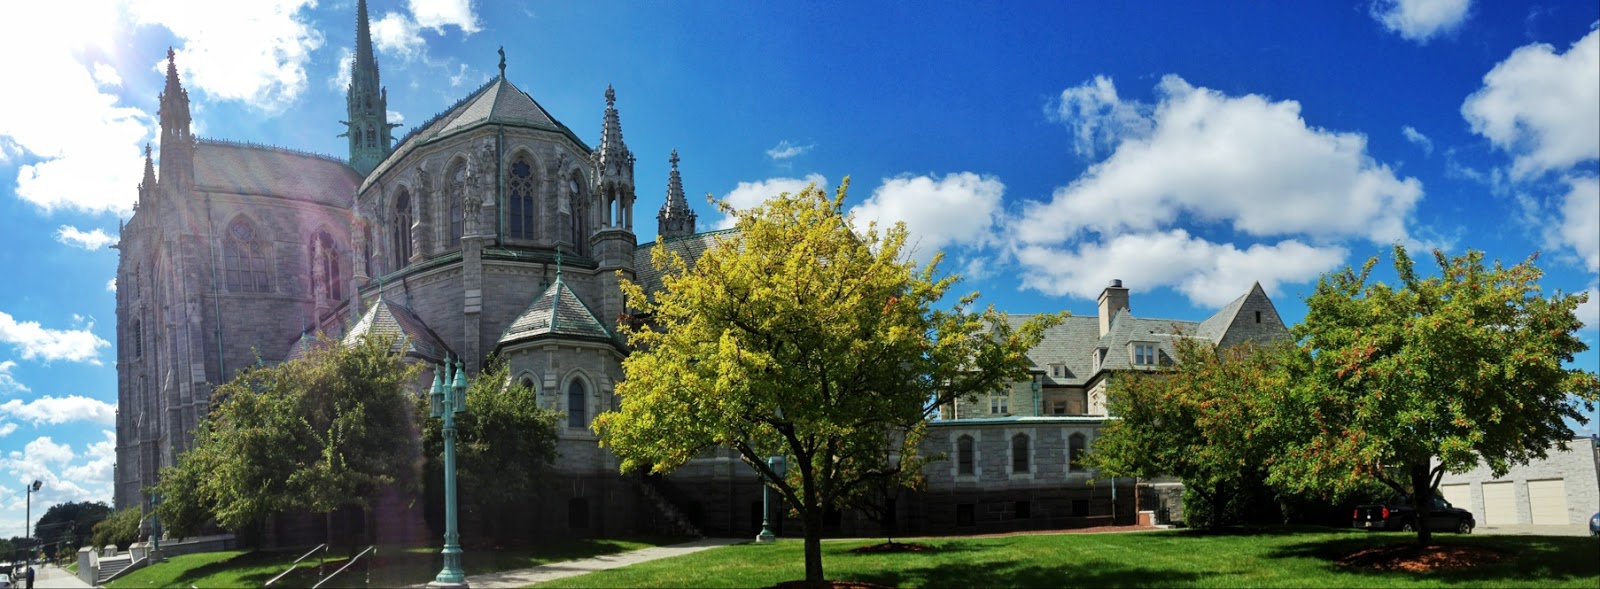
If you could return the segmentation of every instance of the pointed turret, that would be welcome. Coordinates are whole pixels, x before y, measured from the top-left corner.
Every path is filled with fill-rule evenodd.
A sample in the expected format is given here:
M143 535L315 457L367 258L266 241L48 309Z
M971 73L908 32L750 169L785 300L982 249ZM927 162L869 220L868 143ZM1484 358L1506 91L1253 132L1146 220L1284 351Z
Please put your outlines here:
M593 153L594 174L602 207L601 226L605 228L617 228L631 230L631 217L634 198L633 170L635 158L623 141L619 115L615 105L616 100L614 89L608 84L605 94L607 106L604 117L600 146Z
M365 0L358 0L358 12L355 54L352 59L350 83L347 89L347 120L341 122L347 130L338 136L349 138L349 164L362 175L370 173L390 153L392 142L390 130L400 125L387 123L386 89L380 83L379 70L374 54Z
M680 237L695 234L696 214L689 206L684 195L680 174L678 167L679 159L677 151L674 149L669 160L671 164L666 201L658 212L658 238Z
M139 198L135 205L136 210L142 204L147 205L154 200L158 186L155 169L152 157L152 150L151 145L147 143L144 150L144 167L143 176L138 188L139 192Z
M163 160L160 183L176 190L187 186L193 172L193 153L195 140L191 131L191 119L187 92L182 86L175 63L175 51L169 47L165 87L159 98L159 114Z

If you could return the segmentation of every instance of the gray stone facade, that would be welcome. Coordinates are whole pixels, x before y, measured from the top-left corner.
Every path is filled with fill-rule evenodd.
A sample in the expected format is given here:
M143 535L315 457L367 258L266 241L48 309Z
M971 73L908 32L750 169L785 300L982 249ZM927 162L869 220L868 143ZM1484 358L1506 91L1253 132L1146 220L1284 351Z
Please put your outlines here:
M1481 464L1469 472L1458 474L1445 473L1440 480L1440 488L1454 505L1473 512L1478 526L1508 524L1585 525L1591 516L1600 511L1600 445L1594 438L1578 438L1569 442L1567 450L1551 447L1545 459L1532 461L1525 465L1512 466L1504 476L1495 477L1486 465ZM1545 508L1550 504L1540 505L1541 501L1565 502L1564 521L1536 521L1534 511L1536 507ZM1497 506L1508 510L1496 515L1506 520L1491 522L1488 502L1499 497L1509 499L1510 504ZM1563 491L1554 497L1534 497L1533 488L1544 485ZM1485 485L1501 485L1510 493L1486 493Z

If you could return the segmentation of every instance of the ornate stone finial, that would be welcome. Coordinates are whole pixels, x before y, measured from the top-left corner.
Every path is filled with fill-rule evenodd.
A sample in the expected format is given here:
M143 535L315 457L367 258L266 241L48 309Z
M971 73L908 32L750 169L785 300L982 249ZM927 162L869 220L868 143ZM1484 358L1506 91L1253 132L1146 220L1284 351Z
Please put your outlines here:
M614 107L615 99L615 93L613 88L609 83L605 92L605 97L607 104L608 108Z
M145 158L150 159L152 155L152 148L151 143L147 142L144 149Z
M556 274L558 282L561 278L562 274L562 252L558 249L556 253Z
M167 54L167 58L169 62L169 67L175 67L175 51L170 45Z
M500 71L500 78L503 79L505 78L506 61L504 48L501 45L498 50L499 58L498 66Z
M678 164L680 160L676 149L673 149L670 156L669 161L671 165L672 169L676 170L678 168Z

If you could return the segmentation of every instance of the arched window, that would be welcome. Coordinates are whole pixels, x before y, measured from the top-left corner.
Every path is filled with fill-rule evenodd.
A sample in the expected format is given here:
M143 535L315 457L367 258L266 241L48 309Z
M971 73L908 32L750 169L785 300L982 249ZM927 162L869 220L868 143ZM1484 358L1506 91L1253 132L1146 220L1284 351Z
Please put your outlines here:
M585 388L581 380L573 379L569 385L567 396L568 427L575 428L582 428L587 426L586 413L586 393Z
M393 238L392 249L394 253L394 258L392 270L398 270L404 267L412 256L412 235L413 213L408 191L402 187L396 198L394 207L393 224L390 232Z
M376 147L377 143L375 128L371 125L366 126L366 146L370 148L372 147Z
M1027 435L1023 434L1017 434L1012 439L1012 465L1013 473L1024 473L1029 472L1029 439Z
M536 188L533 171L533 167L525 156L519 156L510 166L510 176L508 180L508 208L507 212L508 236L513 239L531 239L535 238Z
M313 239L312 252L313 256L312 265L313 288L315 293L331 300L338 300L342 298L341 277L337 249L332 238L325 232L319 232Z
M569 180L567 189L570 195L571 208L570 237L573 244L574 252L580 255L587 255L587 234L589 207L587 198L583 191L583 183L575 176Z
M229 292L240 293L269 292L270 287L265 244L257 240L254 228L247 220L241 218L233 221L228 227L223 246L226 285Z
M519 386L530 389L535 389L535 385L534 381L531 377L527 376L523 376L518 382Z
M449 234L447 242L447 247L459 246L463 233L463 225L464 217L463 204L467 188L466 167L463 162L458 162L452 169L448 177L449 224Z
M1082 462L1085 451L1086 443L1086 439L1084 435L1080 433L1073 433L1069 438L1068 452L1069 460L1069 471L1083 471L1084 467Z
M963 435L957 439L957 467L959 475L970 475L974 474L974 441L971 436Z

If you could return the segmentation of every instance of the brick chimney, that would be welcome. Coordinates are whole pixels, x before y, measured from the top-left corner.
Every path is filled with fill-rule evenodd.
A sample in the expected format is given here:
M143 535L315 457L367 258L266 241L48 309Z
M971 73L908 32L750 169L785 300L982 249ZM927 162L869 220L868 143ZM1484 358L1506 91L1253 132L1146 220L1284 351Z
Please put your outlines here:
M1098 299L1099 329L1100 336L1104 337L1109 331L1113 318L1117 313L1126 312L1129 308L1129 290L1123 286L1121 279L1113 279L1107 287L1103 290Z

